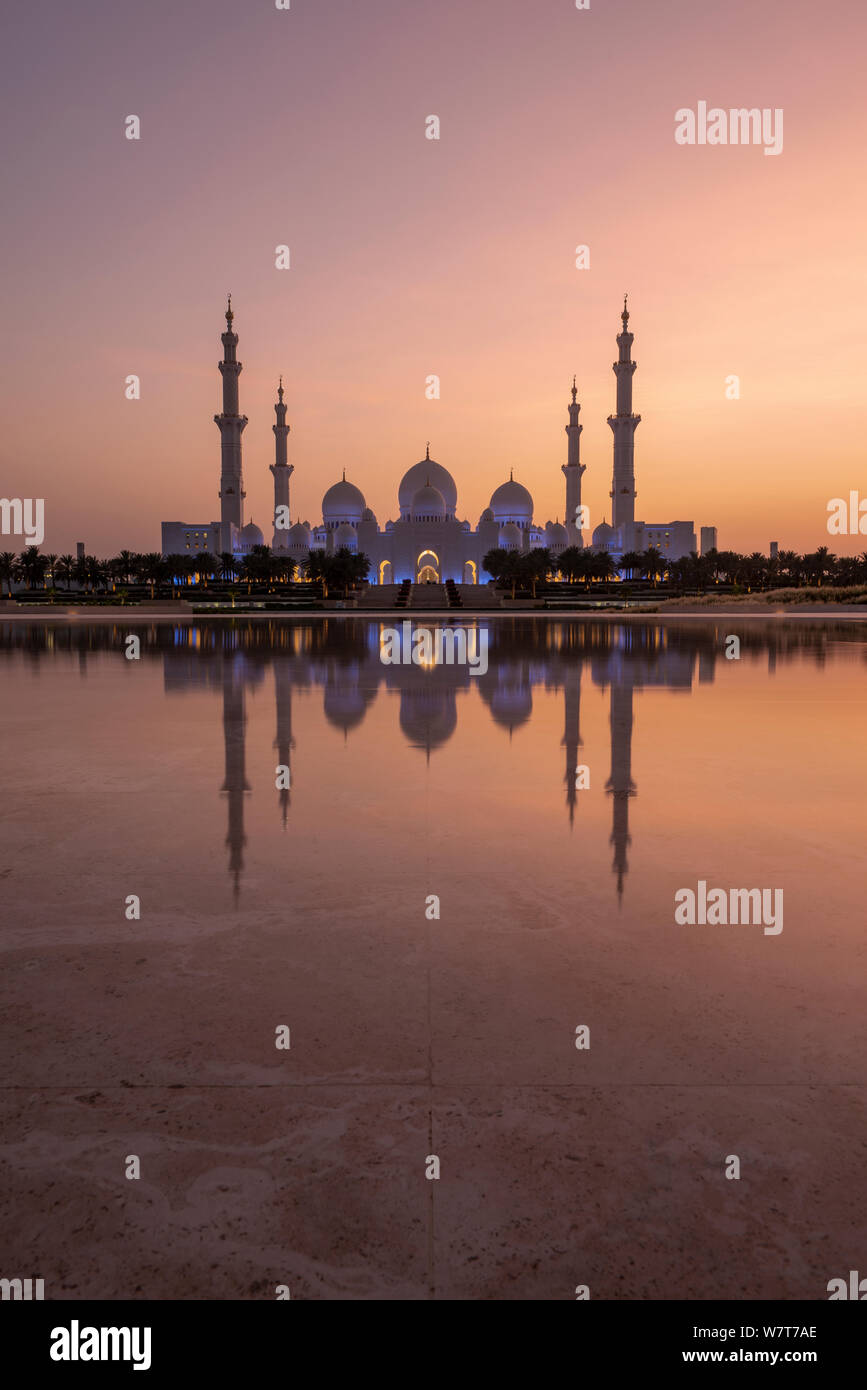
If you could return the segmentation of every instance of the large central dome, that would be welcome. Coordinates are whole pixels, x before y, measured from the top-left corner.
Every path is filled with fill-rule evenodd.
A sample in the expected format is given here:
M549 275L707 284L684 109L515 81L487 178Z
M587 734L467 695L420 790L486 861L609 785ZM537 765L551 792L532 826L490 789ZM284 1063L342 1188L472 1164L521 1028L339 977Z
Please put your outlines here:
M454 519L457 506L457 491L455 482L450 473L434 460L427 457L406 471L399 486L398 497L401 519L411 519L413 500L420 489L429 486L437 490L442 496L445 506L446 519Z

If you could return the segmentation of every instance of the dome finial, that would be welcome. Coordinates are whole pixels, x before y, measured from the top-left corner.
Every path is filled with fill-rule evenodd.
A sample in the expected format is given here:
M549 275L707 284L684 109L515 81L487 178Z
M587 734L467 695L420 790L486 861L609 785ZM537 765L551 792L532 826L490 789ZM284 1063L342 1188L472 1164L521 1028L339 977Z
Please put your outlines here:
M577 375L573 375L572 398L574 404L577 398Z
M345 466L342 471L342 479L345 483L346 480L345 473Z
M232 300L231 293L228 293L226 316L227 325L231 328L232 323L234 316L232 309Z
M628 295L624 293L624 305L623 312L621 316L625 331L628 322L629 314L627 305Z
M430 461L429 446L429 441L427 441L426 444L426 461Z
M278 395L279 400L282 404L284 393L282 382L282 373L279 378Z

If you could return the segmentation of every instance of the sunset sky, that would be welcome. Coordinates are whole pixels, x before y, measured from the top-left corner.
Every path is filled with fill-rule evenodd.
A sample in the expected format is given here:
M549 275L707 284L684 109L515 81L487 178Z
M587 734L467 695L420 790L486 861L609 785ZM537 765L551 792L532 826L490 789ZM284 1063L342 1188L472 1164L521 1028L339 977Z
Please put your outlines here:
M534 495L536 521L563 517L566 405L577 372L591 527L610 514L615 341L624 290L632 311L638 519L717 524L721 548L867 551L867 537L830 537L825 526L829 498L867 492L864 317L865 8L855 0L735 0L725 5L683 0L593 0L587 12L565 0L295 0L282 12L269 0L91 0L83 5L17 6L2 52L5 419L0 456L0 495L46 499L46 551L158 550L161 520L218 520L221 331L227 290L232 293L240 344L246 513L271 537L274 400L281 371L289 405L292 518L319 520L322 492L346 470L382 523L397 515L397 482L426 449L456 476L459 514L475 525L494 488L513 471ZM698 105L784 109L784 151L771 158L759 147L683 147L674 142L675 111ZM124 379L140 375L142 400L125 400ZM442 399L425 400L425 377L440 375ZM124 138L127 115L141 117L141 141ZM275 247L291 246L291 270L275 269ZM575 269L575 247L590 245L590 270ZM425 139L425 117L440 117L441 140ZM728 375L740 376L741 400L725 399Z

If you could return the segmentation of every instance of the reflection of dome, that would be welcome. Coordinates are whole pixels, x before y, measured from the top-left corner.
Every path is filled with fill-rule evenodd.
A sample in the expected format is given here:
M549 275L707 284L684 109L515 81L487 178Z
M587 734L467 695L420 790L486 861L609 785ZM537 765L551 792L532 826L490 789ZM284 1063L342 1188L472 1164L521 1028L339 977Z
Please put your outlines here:
M450 473L434 460L428 457L413 466L405 473L399 486L398 497L401 519L409 519L416 493L426 485L430 485L440 493L444 501L446 518L454 518L457 504L457 492L456 485Z
M530 685L507 685L494 692L490 704L491 715L495 722L511 731L528 721L532 712L532 691Z
M323 703L325 716L330 724L343 730L345 734L360 724L364 718L369 703L374 697L375 691L365 691L357 686L342 687L326 682Z
M251 521L241 529L240 535L245 546L252 548L254 546L260 546L264 544L264 539L262 531Z
M446 512L446 504L442 493L434 486L428 484L418 489L413 497L411 511L413 520L444 520Z
M522 538L520 528L513 521L500 526L499 537L499 548L510 550L521 548L522 542Z
M533 500L527 489L510 477L508 481L498 487L492 495L490 504L494 517L498 521L531 522L533 513Z
M608 525L604 520L593 530L592 543L595 546L602 546L607 547L615 534L613 526Z
M432 750L446 742L454 732L457 722L457 710L454 690L414 688L401 690L400 707L400 727L411 746L426 752L429 757Z
M328 489L323 498L322 507L323 519L326 523L345 521L357 522L361 520L365 507L365 499L360 490L346 480L345 477Z
M547 530L548 544L550 549L564 549L568 544L568 535L565 526L559 523L549 523Z
M335 549L344 546L354 550L357 548L357 534L353 526L347 522L343 522L336 527L333 534Z

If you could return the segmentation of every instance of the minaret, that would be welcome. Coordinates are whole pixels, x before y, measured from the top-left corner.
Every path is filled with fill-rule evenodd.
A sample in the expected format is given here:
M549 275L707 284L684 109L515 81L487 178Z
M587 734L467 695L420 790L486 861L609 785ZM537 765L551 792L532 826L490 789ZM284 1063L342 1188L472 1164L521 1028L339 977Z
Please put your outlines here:
M573 376L572 402L569 408L569 423L565 428L568 440L567 463L561 467L566 480L566 511L565 522L569 544L583 546L583 538L581 526L578 522L578 510L581 504L581 478L587 466L580 464L580 437L583 427L579 422L580 406L577 401L577 380Z
M221 545L224 552L232 553L232 526L240 530L243 526L244 497L242 467L241 437L248 418L238 413L239 398L238 379L243 365L235 359L238 337L233 331L233 313L229 296L226 317L227 330L221 336L224 349L224 358L219 367L223 380L223 412L214 418L221 434Z
M274 406L277 422L272 428L275 436L275 463L269 467L274 479L274 531L272 543L272 550L287 550L287 533L289 522L289 480L295 468L287 463L287 439L291 428L286 422L287 408L283 399L284 394L281 375L278 391L278 403ZM283 519L283 525L278 528L278 519ZM281 514L279 508L286 508Z
M634 335L628 331L627 297L624 295L624 308L621 316L623 327L617 338L620 359L612 365L617 379L616 396L617 414L607 417L614 436L614 456L612 489L610 495L612 499L612 525L616 532L624 524L633 524L635 517L634 433L642 417L632 413L632 377L638 365L630 359ZM627 548L632 541L626 538Z

